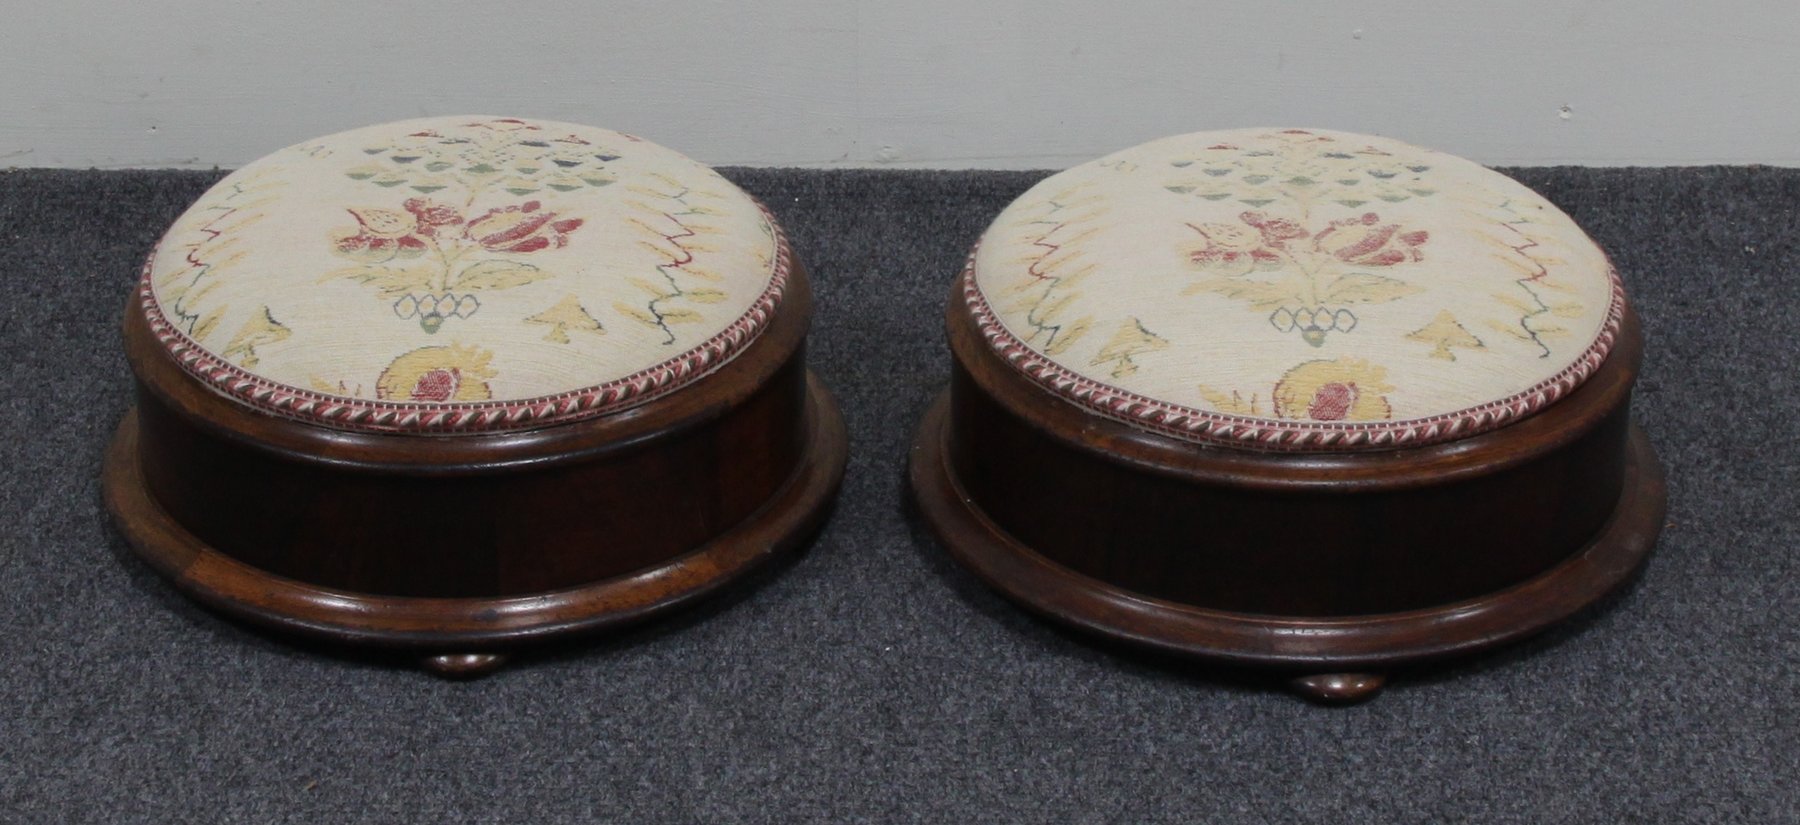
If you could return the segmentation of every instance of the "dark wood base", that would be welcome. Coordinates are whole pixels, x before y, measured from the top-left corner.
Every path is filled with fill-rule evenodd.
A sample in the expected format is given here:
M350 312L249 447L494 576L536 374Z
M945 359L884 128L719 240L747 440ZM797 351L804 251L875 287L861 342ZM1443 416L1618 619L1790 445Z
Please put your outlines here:
M428 669L454 679L481 675L501 666L512 648L634 623L692 602L798 548L822 520L840 482L846 461L847 436L840 412L827 390L809 372L806 377L805 429L797 469L766 503L748 518L694 550L631 572L564 589L496 597L436 598L371 594L316 586L260 570L235 559L195 537L160 506L146 485L139 441L139 415L135 409L122 422L109 449L104 472L105 497L119 527L137 553L187 595L229 615L278 631L338 642L410 651Z
M1299 616L1217 610L1143 595L1072 570L1020 542L992 520L956 473L951 457L952 406L948 390L925 415L912 451L910 476L921 514L945 546L965 566L1009 598L1038 613L1108 639L1227 664L1274 669L1290 676L1292 689L1321 703L1345 704L1369 698L1384 686L1386 671L1397 666L1469 654L1538 633L1597 602L1629 580L1647 558L1661 529L1666 497L1663 474L1646 436L1633 425L1626 448L1622 491L1599 533L1548 570L1510 587L1450 603L1396 612L1330 616Z

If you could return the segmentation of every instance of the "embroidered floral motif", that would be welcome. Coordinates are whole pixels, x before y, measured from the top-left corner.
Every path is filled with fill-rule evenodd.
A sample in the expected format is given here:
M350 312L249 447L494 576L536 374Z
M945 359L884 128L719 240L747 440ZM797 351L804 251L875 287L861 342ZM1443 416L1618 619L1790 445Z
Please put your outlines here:
M1313 245L1316 250L1328 253L1350 265L1368 267L1387 267L1411 261L1416 262L1423 259L1420 249L1430 237L1426 231L1402 231L1398 224L1382 223L1378 213L1368 212L1359 217L1331 221L1328 227L1313 237Z
M362 150L385 161L353 167L345 175L384 188L406 187L428 196L445 190L462 192L463 204L439 203L422 196L405 199L400 210L370 207L348 209L358 224L334 238L336 253L366 266L332 273L327 278L346 278L374 285L400 318L417 320L421 329L434 334L450 319L472 317L482 305L475 291L513 288L550 276L533 265L506 258L462 262L476 248L496 255L518 255L564 247L585 219L560 214L535 199L476 210L474 205L496 189L518 197L549 189L559 193L616 182L606 165L622 156L574 134L550 138L542 127L521 120L508 118L466 124L463 130L425 129ZM376 267L426 256L435 252L436 266Z
M475 292L512 288L551 276L537 266L508 257L483 258L463 263L476 250L507 256L521 255L566 245L570 234L583 225L581 218L564 218L534 201L494 208L466 222L456 207L414 197L403 204L404 209L349 208L359 227L340 232L333 251L364 265L328 273L325 280L344 278L375 286L383 297L393 299L394 314L405 319L416 318L426 333L436 333L448 319L472 317L481 306ZM434 253L427 263L388 266L395 261L419 258L429 251Z
M387 263L398 257L413 258L423 254L427 248L427 244L414 218L405 212L377 208L347 209L359 227L339 234L335 242L335 251L340 255L369 264Z
M1203 238L1202 244L1190 252L1190 261L1204 268L1229 267L1240 264L1255 266L1272 266L1280 264L1286 241L1306 237L1308 233L1290 221L1270 218L1260 212L1248 211L1240 215L1243 226L1219 223L1186 224Z
M488 251L499 253L527 253L549 248L558 248L567 245L568 235L584 224L580 218L559 219L557 213L541 209L540 203L534 200L521 204L492 209L468 222L465 236L475 241Z
M1385 395L1395 389L1386 379L1386 369L1356 358L1341 358L1333 360L1314 360L1296 366L1285 373L1275 386L1272 394L1274 414L1283 418L1323 421L1366 421L1392 418L1392 408Z
M1270 408L1264 409L1261 394L1253 391L1246 397L1241 390L1224 391L1204 385L1198 387L1199 393L1206 402L1222 412L1245 416L1273 415L1278 418L1327 422L1384 420L1392 418L1392 407L1386 395L1396 390L1387 380L1387 369L1356 358L1341 358L1332 360L1321 359L1304 362L1289 369L1275 381L1268 395Z
M1192 285L1189 293L1212 292L1246 300L1255 309L1268 312L1269 324L1283 333L1298 333L1309 345L1322 347L1330 333L1349 333L1359 323L1353 304L1384 303L1420 291L1400 278L1353 271L1419 262L1430 233L1383 220L1374 210L1346 218L1316 218L1321 206L1356 208L1372 202L1398 203L1436 194L1436 189L1421 182L1430 164L1396 164L1391 153L1374 147L1343 147L1338 139L1304 130L1286 130L1261 137L1252 149L1229 141L1212 144L1195 156L1178 156L1169 163L1179 174L1162 188L1176 194L1215 201L1233 199L1255 209L1239 213L1241 224L1187 223L1202 241L1187 248L1189 261L1216 278ZM1259 269L1285 274L1272 282L1244 277ZM1281 215L1262 211L1280 205Z
M388 400L440 402L463 401L482 401L493 397L488 381L498 375L491 367L492 353L478 348L453 344L446 346L434 346L417 349L399 356L381 374L376 383L377 399Z
M425 198L408 198L402 205L414 218L414 231L419 235L426 237L437 237L440 229L464 224L462 216L454 206L435 204Z
M147 265L141 300L155 333L193 376L247 404L280 414L359 429L437 431L503 429L591 417L671 391L730 359L765 327L784 290L788 249L765 210L714 172L680 155L630 136L588 127L513 119L437 118L355 130L284 149L229 176L177 222ZM457 344L431 347L449 326Z
M1180 136L1146 144L1052 176L1025 194L998 217L971 258L969 303L992 347L1037 382L1102 413L1195 440L1282 449L1358 449L1435 441L1476 432L1547 405L1590 374L1607 352L1620 320L1622 300L1604 254L1556 207L1508 178L1463 160L1377 137L1303 130L1241 130ZM1112 338L1068 335L1094 328L1112 331Z
M1202 236L1202 242L1187 257L1205 272L1247 264L1190 286L1185 294L1211 292L1246 301L1256 310L1269 312L1269 323L1280 332L1297 332L1314 348L1324 345L1328 332L1352 332L1359 320L1349 305L1383 303L1419 292L1420 288L1391 277L1351 270L1365 268L1384 268L1423 260L1422 248L1430 236L1426 231L1407 231L1395 223L1384 223L1374 211L1352 218L1334 220L1315 233L1303 228L1300 222L1253 211L1241 213L1242 227L1228 224L1186 224ZM1228 248L1221 240L1226 237L1245 249ZM1266 278L1251 277L1258 271L1273 273Z

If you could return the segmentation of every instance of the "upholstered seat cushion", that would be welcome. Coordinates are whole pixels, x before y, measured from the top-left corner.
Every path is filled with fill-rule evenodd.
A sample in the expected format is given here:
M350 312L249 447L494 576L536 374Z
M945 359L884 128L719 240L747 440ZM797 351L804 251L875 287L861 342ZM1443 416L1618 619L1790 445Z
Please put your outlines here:
M1624 308L1618 282L1604 254L1568 216L1524 186L1472 162L1382 138L1326 131L1260 129L1198 133L1151 142L1057 174L1039 183L1007 208L984 234L964 280L964 293L989 343L1047 389L1104 415L1184 439L1267 449L1311 450L1376 449L1444 441L1493 428L1550 404L1581 382L1606 356Z
M777 226L753 199L707 167L660 146L618 132L557 122L481 117L441 117L363 128L292 146L245 166L218 183L176 222L148 261L140 297L155 333L192 375L224 394L265 411L340 428L434 432L530 427L599 415L667 392L725 363L759 333L781 298L789 257Z

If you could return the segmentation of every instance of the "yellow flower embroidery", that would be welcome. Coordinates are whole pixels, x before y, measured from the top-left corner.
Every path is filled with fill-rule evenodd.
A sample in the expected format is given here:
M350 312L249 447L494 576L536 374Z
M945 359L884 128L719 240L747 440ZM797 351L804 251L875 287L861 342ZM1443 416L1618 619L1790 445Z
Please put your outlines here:
M497 375L490 365L493 353L476 347L452 344L419 348L399 356L381 374L376 383L376 397L383 400L440 402L489 400L493 395L487 381Z
M1395 388L1386 382L1386 369L1357 358L1340 358L1335 360L1317 360L1305 362L1289 370L1276 385L1273 394L1274 412L1280 418L1328 421L1360 421L1392 418L1392 409L1385 395Z

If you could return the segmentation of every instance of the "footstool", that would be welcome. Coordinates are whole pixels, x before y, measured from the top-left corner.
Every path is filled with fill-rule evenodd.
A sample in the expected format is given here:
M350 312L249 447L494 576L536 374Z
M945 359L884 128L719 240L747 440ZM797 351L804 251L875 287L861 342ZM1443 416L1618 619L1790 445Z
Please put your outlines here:
M401 651L446 674L487 672L520 645L635 622L710 593L795 548L819 521L843 474L846 433L830 395L806 369L803 345L812 303L807 279L772 215L712 169L633 135L567 123L495 117L435 117L357 129L288 147L228 175L183 214L151 253L124 317L124 336L138 401L119 427L104 468L106 496L119 527L140 556L188 595L230 616L289 633Z
M1285 674L1302 694L1329 703L1366 699L1396 666L1472 653L1543 630L1605 597L1643 564L1660 529L1665 495L1660 467L1628 411L1643 348L1638 322L1607 256L1567 215L1523 185L1468 161L1383 138L1315 129L1202 132L1150 142L1049 177L1015 200L987 229L953 288L946 316L954 378L920 426L909 472L921 513L956 559L995 588L1034 611L1110 640Z

